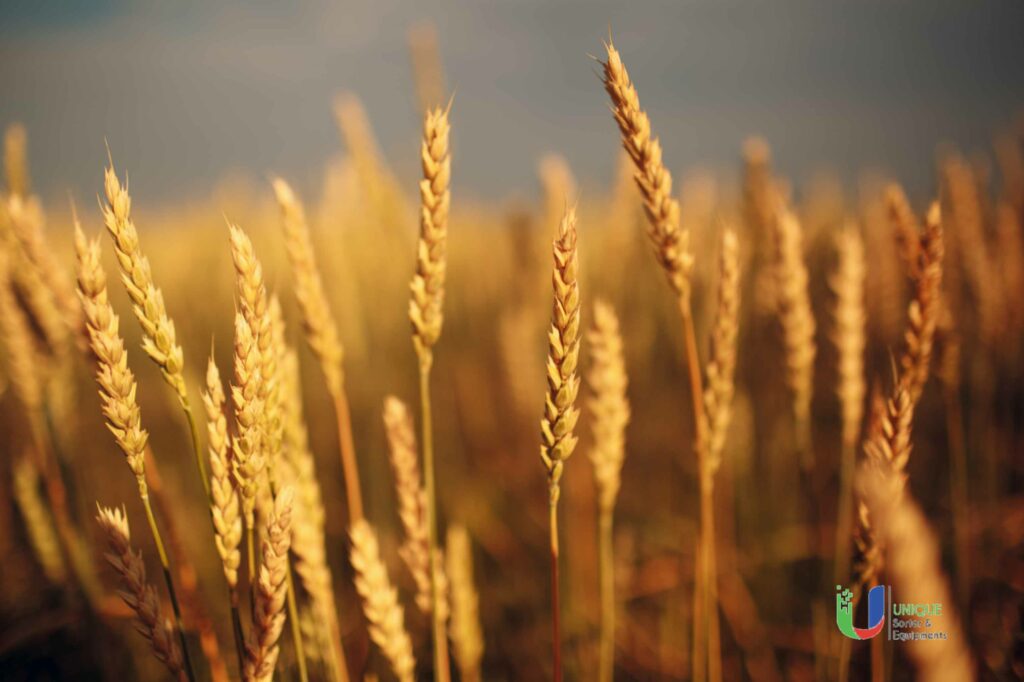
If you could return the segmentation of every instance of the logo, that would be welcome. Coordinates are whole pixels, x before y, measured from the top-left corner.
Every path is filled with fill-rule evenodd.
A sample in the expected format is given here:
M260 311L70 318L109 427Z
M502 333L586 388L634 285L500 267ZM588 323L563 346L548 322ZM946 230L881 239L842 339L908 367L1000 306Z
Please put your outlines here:
M885 599L886 593L885 586L881 585L873 587L868 594L868 624L866 628L858 628L853 625L852 591L837 585L836 604L836 623L841 633L850 639L859 640L865 640L873 638L882 631L885 621Z

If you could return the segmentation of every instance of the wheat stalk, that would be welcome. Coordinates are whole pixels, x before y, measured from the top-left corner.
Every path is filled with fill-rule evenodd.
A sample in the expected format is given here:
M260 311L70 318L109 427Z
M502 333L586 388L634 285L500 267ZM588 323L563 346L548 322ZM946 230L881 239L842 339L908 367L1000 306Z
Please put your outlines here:
M625 454L625 433L630 417L630 409L626 393L628 383L618 319L611 305L601 299L594 303L592 328L587 337L591 358L591 368L586 377L591 396L586 404L592 416L593 445L589 451L599 495L599 539L601 602L601 631L599 679L608 682L612 679L614 660L615 614L613 532L613 512L621 481L621 470Z
M126 349L118 329L118 319L108 299L105 273L100 262L101 253L99 239L87 240L80 226L76 224L75 243L77 258L78 291L91 348L97 361L97 381L104 415L109 429L126 458L129 468L135 476L138 490L157 549L171 601L186 668L191 679L193 674L175 588L171 575L170 562L152 507L146 478L145 463L148 434L141 426L140 410L136 400L137 385L133 374L128 366Z
M191 674L186 675L185 663L171 624L162 617L159 600L153 587L146 582L145 567L140 553L132 549L130 542L130 529L124 510L98 507L97 520L106 538L110 551L105 555L108 562L121 577L121 590L118 594L136 616L135 629L149 642L157 659L163 663L174 678L180 680L193 679Z
M479 618L479 598L474 584L472 550L469 534L463 526L453 525L448 528L446 540L447 574L450 580L451 600L451 635L454 655L460 674L460 679L466 682L479 682L481 678L480 666L484 650L484 641Z
M338 426L340 447L350 519L354 521L363 517L362 503L348 401L344 387L343 359L344 355L336 324L328 304L321 277L316 261L304 210L291 188L284 180L277 178L272 182L281 211L287 252L293 274L295 291L301 314L306 340L318 359L334 404Z
M268 682L272 679L279 653L279 639L286 619L285 604L288 588L288 554L291 541L291 519L294 491L288 487L281 490L274 499L272 511L268 517L262 547L262 561L254 581L253 614L253 625L248 644L244 677L247 682Z
M575 405L580 382L577 372L580 343L580 300L578 278L576 207L567 207L553 245L554 265L552 279L554 294L551 325L548 335L547 381L548 386L541 426L540 457L547 473L549 493L550 539L552 593L553 659L554 679L559 682L562 676L560 634L560 609L558 593L558 574L559 552L557 506L560 495L560 482L565 463L575 448L578 439L574 432L580 411Z
M121 185L111 161L105 170L104 187L106 201L102 207L104 224L112 239L121 274L121 280L133 304L133 312L143 331L142 349L158 365L165 380L175 392L188 421L196 463L206 497L210 496L209 481L199 439L198 428L189 401L184 375L183 351L177 343L174 324L167 313L161 290L154 283L148 258L141 251L137 229L131 217L131 198L126 186Z
M442 604L442 589L438 559L439 550L432 414L429 382L433 356L433 347L439 338L443 323L444 282L447 264L446 250L450 193L449 116L452 100L445 109L435 108L426 113L420 154L423 177L420 183L420 233L417 249L416 268L410 286L409 314L412 325L413 344L418 358L423 460L426 502L426 522L429 546L428 551L434 655L434 676L440 682L445 682L450 678L445 618L447 614Z
M350 532L352 543L351 562L356 574L355 582L356 588L362 599L364 613L369 625L369 633L371 638L387 657L396 676L403 682L414 681L415 662L411 641L404 625L404 615L398 600L397 592L390 582L386 568L380 556L376 531L364 520L359 520L352 525Z

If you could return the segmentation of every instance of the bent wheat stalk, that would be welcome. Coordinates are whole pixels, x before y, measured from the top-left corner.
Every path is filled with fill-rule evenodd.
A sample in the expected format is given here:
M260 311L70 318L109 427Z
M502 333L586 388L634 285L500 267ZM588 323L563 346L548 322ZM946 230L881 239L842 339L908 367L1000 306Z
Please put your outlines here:
M141 426L140 410L135 398L137 388L135 378L127 363L127 353L118 328L118 319L108 299L105 273L100 263L100 249L99 240L88 241L76 224L75 242L78 266L78 288L91 347L98 363L97 380L103 411L108 427L126 458L129 467L136 478L138 490L161 563L173 610L185 668L190 680L194 677L169 559L151 504L145 469L145 459L148 434Z
M127 519L123 510L98 507L97 520L106 537L110 552L105 555L108 562L121 577L121 598L136 615L136 630L149 641L157 659L166 666L172 677L180 682L195 679L183 659L183 655L169 622L162 618L159 599L153 587L146 582L145 567L140 553L132 549L130 542L130 531Z

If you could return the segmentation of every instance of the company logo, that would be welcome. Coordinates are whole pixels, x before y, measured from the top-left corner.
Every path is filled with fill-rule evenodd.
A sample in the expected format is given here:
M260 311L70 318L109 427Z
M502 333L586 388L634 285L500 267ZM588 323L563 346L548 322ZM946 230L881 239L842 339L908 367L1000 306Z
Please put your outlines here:
M885 601L886 591L884 585L872 587L868 594L868 624L866 628L858 628L853 625L853 615L852 594L851 590L837 586L836 603L836 623L841 633L850 639L859 640L865 640L873 638L882 631L885 621Z

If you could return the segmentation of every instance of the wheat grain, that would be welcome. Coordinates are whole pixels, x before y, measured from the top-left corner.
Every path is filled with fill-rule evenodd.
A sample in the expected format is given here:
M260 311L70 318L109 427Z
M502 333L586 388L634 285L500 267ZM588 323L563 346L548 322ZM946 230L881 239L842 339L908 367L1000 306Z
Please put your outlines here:
M469 534L463 526L453 525L448 528L446 544L447 572L450 581L451 599L451 636L455 659L460 673L460 678L465 682L478 682L481 678L480 666L484 651L484 641L479 618L479 597L474 583L472 549Z
M231 455L225 410L226 399L220 375L212 355L208 363L206 378L206 389L202 396L207 422L208 447L210 464L211 506L216 546L233 600L237 599L238 573L240 562L240 549L243 527L238 493L231 471Z
M253 606L253 626L247 646L247 655L244 676L247 682L270 682L279 654L279 640L286 619L285 604L288 587L287 581L288 555L291 539L291 519L294 491L289 487L281 490L274 499L273 510L267 520L262 547L262 560L255 583Z
M609 41L606 45L608 60L602 64L605 89L611 98L614 116L620 130L623 144L636 168L635 180L643 198L645 211L649 222L648 234L659 262L662 266L672 288L682 298L688 301L690 292L690 277L693 265L693 257L689 250L689 231L679 225L679 202L673 197L671 174L663 164L661 147L657 138L652 136L650 122L647 115L641 108L636 90L614 45Z
M97 519L106 537L110 552L105 555L108 562L121 577L120 597L136 615L135 629L150 642L155 655L167 668L173 677L181 681L188 679L183 664L182 653L170 622L162 617L159 600L153 587L147 583L144 564L140 553L132 549L130 542L130 530L124 510L98 507Z
M356 574L355 582L356 588L362 599L364 613L369 625L369 633L371 638L387 657L395 674L401 682L413 682L415 666L411 641L404 625L404 615L398 600L397 592L391 584L384 564L380 556L376 532L366 520L361 519L352 524L350 531L352 543L351 562Z

